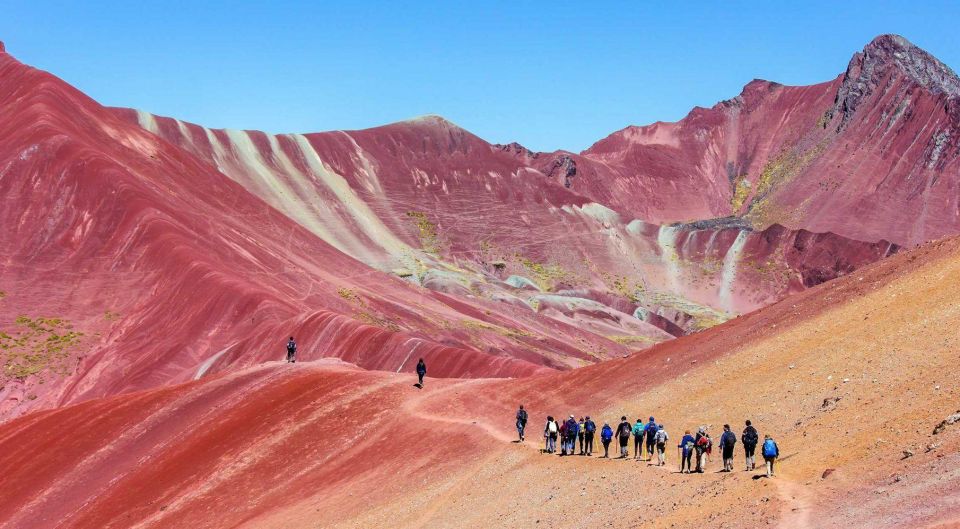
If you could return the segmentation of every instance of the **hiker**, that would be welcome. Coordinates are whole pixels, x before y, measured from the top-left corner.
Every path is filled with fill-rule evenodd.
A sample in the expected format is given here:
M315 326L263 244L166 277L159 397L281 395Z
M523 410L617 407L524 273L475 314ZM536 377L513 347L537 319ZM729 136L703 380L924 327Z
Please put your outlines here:
M694 450L696 439L691 435L690 430L686 430L684 436L679 443L678 448L681 452L681 458L680 473L683 473L685 467L688 474L691 472L691 460Z
M752 425L751 420L746 420L745 423L746 426L742 433L741 440L743 444L745 453L745 470L750 471L755 470L755 450L759 440L758 432Z
M548 453L554 453L555 451L557 438L559 433L559 428L556 422L552 416L548 416L544 432L545 442L546 443L545 450Z
M604 422L604 425L601 431L601 441L603 445L604 449L604 458L609 458L609 445L613 437L613 431L608 422Z
M695 439L696 465L694 472L699 473L704 473L707 462L708 451L712 446L712 440L706 432L706 427L700 427Z
M734 448L737 441L735 434L732 432L729 424L725 424L723 427L724 431L720 439L720 447L722 454L724 468L723 469L724 472L731 472L733 469Z
M518 411L516 415L516 426L518 431L520 443L524 441L524 433L528 418L528 415L522 404L520 405Z
M628 458L628 446L629 440L632 430L630 423L627 420L625 416L621 416L621 421L617 429L617 433L620 449L620 458Z
M297 345L292 335L286 345L287 353L286 359L287 363L295 363L296 359L294 358L296 357Z
M658 424L656 433L655 434L655 443L658 459L658 466L665 466L665 452L666 442L670 439L662 424Z
M423 381L427 371L426 366L424 360L420 358L416 367L416 371L419 379L418 385L421 389L423 386Z
M634 450L635 452L634 459L640 459L642 455L644 433L645 431L645 426L641 419L638 418L635 424L632 428L632 433L634 437Z
M591 420L590 416L586 416L586 419L584 423L585 447L585 455L592 456L592 452L594 443L594 436L596 427L595 422Z
M579 427L574 415L571 414L566 422L567 440L568 438L567 444L568 448L567 455L575 455L576 440L578 436Z
M584 447L585 433L585 428L584 417L580 417L578 424L578 429L579 451L579 455L585 455Z
M655 449L656 443L655 437L658 429L658 426L653 417L649 417L649 421L645 427L645 431L647 452L647 461L651 461Z
M559 426L559 438L561 446L561 451L560 455L565 457L567 448L567 429L568 425L567 421L563 421Z
M775 463L779 456L779 449L776 443L770 435L765 435L765 439L762 448L762 454L766 463L766 467L767 477L774 477L774 470Z

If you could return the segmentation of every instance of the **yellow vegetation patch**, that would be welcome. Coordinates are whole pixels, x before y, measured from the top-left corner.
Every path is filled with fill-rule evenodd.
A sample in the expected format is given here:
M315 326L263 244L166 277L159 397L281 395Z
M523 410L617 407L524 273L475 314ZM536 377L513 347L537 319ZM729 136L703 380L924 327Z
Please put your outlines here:
M73 330L70 322L57 318L32 318L20 315L15 322L15 330L8 332L0 330L0 362L3 370L0 379L4 382L11 379L23 379L29 376L37 375L41 376L48 373L65 376L71 373L70 358L81 343L84 333Z

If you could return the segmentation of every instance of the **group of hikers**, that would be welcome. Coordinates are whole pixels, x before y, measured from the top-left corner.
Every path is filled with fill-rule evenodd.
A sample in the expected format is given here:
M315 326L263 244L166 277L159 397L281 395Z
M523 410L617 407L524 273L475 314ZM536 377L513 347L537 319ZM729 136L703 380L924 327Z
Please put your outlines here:
M623 415L615 429L605 421L599 431L599 438L604 450L603 458L609 458L609 448L615 437L618 441L621 459L629 458L629 438L633 438L634 459L652 461L655 453L657 458L656 466L666 466L666 448L670 437L665 427L651 416L646 424L639 418L633 425ZM597 425L590 416L580 417L578 421L573 414L564 421L559 421L548 415L543 434L545 441L544 453L556 453L558 440L560 444L560 456L577 455L592 456ZM713 440L706 426L701 426L694 435L687 429L677 446L680 459L680 473L703 473L712 455ZM744 448L746 472L756 470L755 452L760 442L759 434L750 420L746 420L740 439ZM734 467L734 449L738 440L730 425L725 423L718 442L723 462L722 472L732 472ZM775 464L779 456L779 447L770 435L766 435L760 449L766 465L766 476L773 477L775 470ZM521 405L516 415L516 424L521 443L525 440L525 431L528 419L527 411Z

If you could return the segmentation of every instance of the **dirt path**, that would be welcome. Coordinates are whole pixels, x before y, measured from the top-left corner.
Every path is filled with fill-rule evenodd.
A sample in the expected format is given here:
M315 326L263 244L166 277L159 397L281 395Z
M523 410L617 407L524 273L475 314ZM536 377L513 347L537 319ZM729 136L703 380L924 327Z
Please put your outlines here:
M782 510L778 526L781 529L807 529L813 527L810 517L813 506L816 504L812 490L806 485L781 477L774 477L773 482L777 488L778 494L784 506Z

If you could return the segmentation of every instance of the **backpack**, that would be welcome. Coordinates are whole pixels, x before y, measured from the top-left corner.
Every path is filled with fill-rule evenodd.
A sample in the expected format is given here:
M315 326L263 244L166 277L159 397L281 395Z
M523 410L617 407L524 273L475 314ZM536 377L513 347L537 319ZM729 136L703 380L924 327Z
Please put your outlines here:
M688 453L694 448L694 441L690 440L686 440L688 441L683 445L683 450Z
M520 410L519 414L519 419L521 423L526 424L528 418L526 410Z
M660 429L659 428L655 435L655 439L657 443L664 443L668 440L668 436L666 430Z
M771 439L766 439L763 445L762 452L764 457L768 457L770 458L778 456L778 448L775 442Z
M555 421L550 421L548 424L548 429L549 433L554 434L556 434L558 431L557 425Z
M594 433L596 427L594 422L592 421L587 421L585 424L585 431L588 433Z
M758 443L759 439L757 431L751 427L744 430L741 439L744 445L752 445L754 446Z
M601 437L602 441L609 441L612 439L613 435L613 430L608 427L607 427L602 430Z
M293 340L287 342L287 351L292 353L296 351L296 344Z

